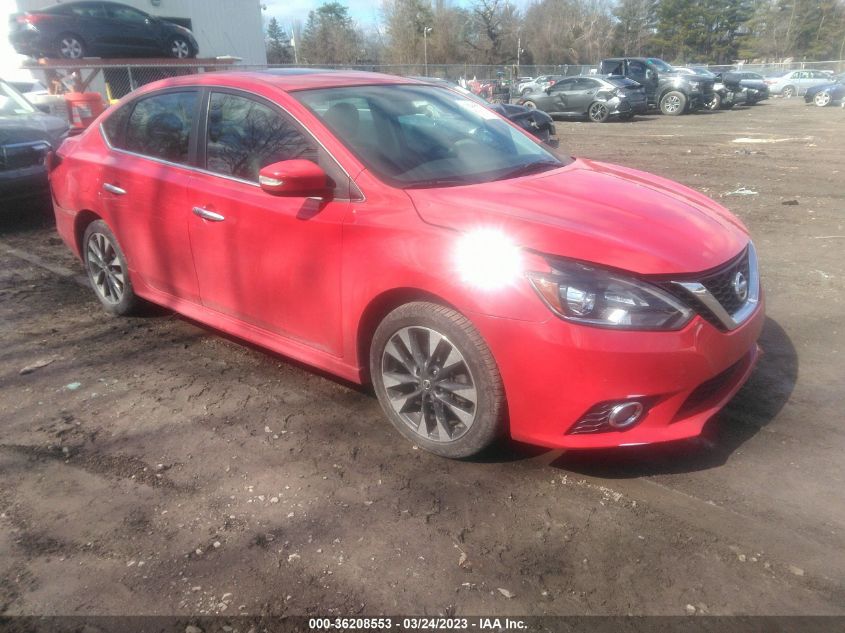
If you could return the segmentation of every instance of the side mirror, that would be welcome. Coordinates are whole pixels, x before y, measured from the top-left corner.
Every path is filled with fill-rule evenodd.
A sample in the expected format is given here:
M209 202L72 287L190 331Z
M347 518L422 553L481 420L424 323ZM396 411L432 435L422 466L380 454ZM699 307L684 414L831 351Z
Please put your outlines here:
M322 168L310 160L300 159L293 159L269 164L259 171L259 185L266 192L274 195L298 197L321 197L327 194L328 188L328 177Z

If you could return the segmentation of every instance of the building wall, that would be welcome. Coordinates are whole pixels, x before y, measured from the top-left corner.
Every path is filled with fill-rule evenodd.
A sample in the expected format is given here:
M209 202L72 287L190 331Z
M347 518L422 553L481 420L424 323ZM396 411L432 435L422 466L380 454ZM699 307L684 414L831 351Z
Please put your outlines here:
M199 57L235 56L242 59L247 64L266 64L266 54L264 41L261 4L259 0L118 0L123 3L160 17L186 18L191 20L192 29L200 48ZM58 0L13 0L11 11L24 11L45 8L59 3ZM0 20L7 21L6 15L1 15Z

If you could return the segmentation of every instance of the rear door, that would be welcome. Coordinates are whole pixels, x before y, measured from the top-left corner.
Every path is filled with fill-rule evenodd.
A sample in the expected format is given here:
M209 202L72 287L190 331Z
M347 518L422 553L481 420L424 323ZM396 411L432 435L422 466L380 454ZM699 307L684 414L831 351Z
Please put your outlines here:
M572 113L572 107L571 102L576 89L576 80L572 78L560 80L550 87L548 95L542 101L541 109L547 112L562 113Z
M574 112L586 113L590 105L595 99L601 85L598 81L588 78L577 78L575 87L576 89L572 99L571 106Z
M190 180L190 206L197 214L190 217L190 236L202 302L208 308L268 332L285 336L338 356L341 352L340 321L340 277L342 222L350 206L350 180L315 139L277 105L248 93L214 88L207 98L207 119L203 126L198 171ZM321 165L335 184L334 195L325 199L271 195L258 186L258 171L268 164L296 158L310 159Z
M187 185L195 150L191 144L197 129L200 90L179 88L145 96L127 104L108 118L104 125L112 148L102 168L99 193L111 225L126 253L131 271L140 277L146 285L173 298L195 302L199 301L198 285L194 270L188 235L188 221L191 209L187 195Z

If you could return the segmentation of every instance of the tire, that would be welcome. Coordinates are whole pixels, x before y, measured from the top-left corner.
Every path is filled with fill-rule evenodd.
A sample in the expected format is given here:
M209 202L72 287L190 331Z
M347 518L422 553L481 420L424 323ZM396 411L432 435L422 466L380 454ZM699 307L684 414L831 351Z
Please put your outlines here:
M524 87L520 93L523 97L531 92L531 89L526 87L525 89Z
M814 96L813 101L816 106L820 107L824 107L829 106L832 100L829 91L820 91Z
M605 102L596 101L591 103L588 109L587 114L590 121L598 123L604 123L610 118L610 109Z
M659 104L660 110L665 115L676 116L686 113L688 100L685 94L679 91L673 90L664 94L661 98Z
M624 113L619 115L619 120L627 122L633 120L635 116L635 113L631 112L627 112L629 113Z
M522 105L529 109L533 109L532 110L537 108L536 103L530 100L526 100L524 101L523 101Z
M88 277L95 294L105 309L112 314L124 316L137 312L142 302L135 293L129 276L126 258L116 238L105 222L98 220L91 223L85 231L82 244L83 260Z
M86 46L82 38L72 33L64 33L58 36L56 46L56 52L58 57L66 59L82 59L86 54Z
M190 43L184 38L180 36L170 37L168 41L167 50L169 56L175 58L189 58L194 56Z
M375 392L387 417L398 431L417 446L443 457L458 459L475 455L496 440L504 431L506 406L501 376L489 349L479 333L466 317L450 308L429 302L413 302L398 307L386 316L375 331L370 348L370 373Z
M781 93L784 98L789 99L795 96L797 92L794 86L790 85L784 87Z
M722 99L719 93L714 92L712 97L709 101L705 103L705 109L712 111L719 110L722 106Z

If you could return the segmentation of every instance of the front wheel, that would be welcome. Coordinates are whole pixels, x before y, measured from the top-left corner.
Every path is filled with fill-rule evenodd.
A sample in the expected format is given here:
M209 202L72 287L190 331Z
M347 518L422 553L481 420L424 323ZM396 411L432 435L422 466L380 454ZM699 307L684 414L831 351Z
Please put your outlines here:
M136 312L140 304L140 300L135 293L128 272L128 264L116 238L104 221L98 220L88 225L83 238L83 259L88 276L97 297L107 311L117 315L127 315Z
M177 36L170 40L168 46L168 52L171 57L183 59L184 58L188 58L192 56L190 43L185 38Z
M588 114L589 119L593 122L602 123L607 121L610 115L610 110L605 102L594 102L589 107Z
M659 106L662 113L666 115L677 116L685 113L687 106L687 98L685 94L679 91L673 91L675 90L665 93L660 100Z
M532 110L537 108L536 103L530 100L526 100L522 104L525 108Z
M370 347L370 373L375 392L386 415L397 430L413 443L433 453L450 458L463 458L476 454L492 443L503 432L505 412L504 390L498 369L489 349L479 333L466 317L452 309L430 302L413 302L399 307L387 315L377 328Z
M705 108L712 111L719 110L722 105L722 100L721 96L717 93L713 93L712 98L705 103Z
M814 96L813 100L816 106L821 107L825 107L829 105L831 101L831 96L829 92L825 91L821 91Z

